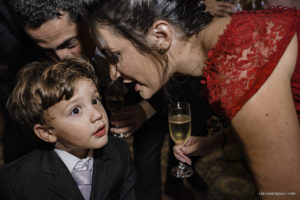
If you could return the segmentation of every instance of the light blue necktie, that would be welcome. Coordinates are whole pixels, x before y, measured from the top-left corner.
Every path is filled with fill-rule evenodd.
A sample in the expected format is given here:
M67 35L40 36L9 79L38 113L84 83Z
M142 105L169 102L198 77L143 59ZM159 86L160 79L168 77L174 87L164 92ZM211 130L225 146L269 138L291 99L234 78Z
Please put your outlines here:
M81 160L77 162L71 173L74 179L78 186L78 187L82 194L85 200L89 200L90 196L91 187L92 179L92 175L91 173L93 161L90 159L85 162L81 161Z

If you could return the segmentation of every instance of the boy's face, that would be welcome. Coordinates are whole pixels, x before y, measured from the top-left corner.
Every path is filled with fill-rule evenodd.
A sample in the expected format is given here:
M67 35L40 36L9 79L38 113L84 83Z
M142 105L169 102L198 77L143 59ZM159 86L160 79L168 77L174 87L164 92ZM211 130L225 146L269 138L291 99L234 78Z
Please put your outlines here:
M47 116L47 124L53 129L49 130L51 134L55 135L56 139L55 147L66 151L80 157L80 155L88 149L100 148L107 144L108 136L107 136L109 128L107 115L100 101L100 97L97 89L92 81L87 79L79 79L75 85L74 96L68 100L63 100L46 110Z

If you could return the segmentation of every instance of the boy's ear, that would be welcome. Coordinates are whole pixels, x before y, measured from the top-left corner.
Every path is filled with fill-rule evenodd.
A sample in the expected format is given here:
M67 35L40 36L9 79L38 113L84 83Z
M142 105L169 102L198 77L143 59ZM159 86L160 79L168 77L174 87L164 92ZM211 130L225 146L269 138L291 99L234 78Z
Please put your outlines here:
M57 139L56 135L53 133L49 127L46 127L39 124L35 124L33 130L34 128L35 135L41 139L42 140L49 143L55 143Z
M156 20L150 28L146 36L146 40L156 47L157 48L162 52L165 52L170 48L172 40L173 33L170 25L167 21L161 20Z

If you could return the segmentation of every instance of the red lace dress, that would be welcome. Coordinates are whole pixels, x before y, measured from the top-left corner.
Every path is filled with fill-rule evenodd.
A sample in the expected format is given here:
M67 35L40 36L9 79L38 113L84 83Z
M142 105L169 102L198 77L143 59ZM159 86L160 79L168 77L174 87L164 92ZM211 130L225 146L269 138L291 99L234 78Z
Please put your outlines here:
M208 57L205 68L203 70L203 75L206 80L210 103L215 110L222 115L231 120L247 101L252 97L268 78L273 71L295 33L298 33L299 48L297 65L291 82L295 105L300 120L300 12L293 9L273 8L267 10L244 12L233 14L230 22L222 35L220 35L217 43L213 49L208 53Z

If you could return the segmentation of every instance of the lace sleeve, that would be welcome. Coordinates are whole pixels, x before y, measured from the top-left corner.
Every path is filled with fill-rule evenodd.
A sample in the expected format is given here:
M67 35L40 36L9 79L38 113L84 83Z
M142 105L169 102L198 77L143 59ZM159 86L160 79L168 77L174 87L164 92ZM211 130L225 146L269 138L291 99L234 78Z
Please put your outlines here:
M270 75L274 69L296 31L296 27L300 25L300 14L294 9L273 8L267 10L247 12L242 12L232 15L231 23L227 27L223 34L219 38L218 42L214 48L209 52L208 58L203 72L209 93L209 99L214 109L222 115L231 120L234 116L241 108L257 91Z

